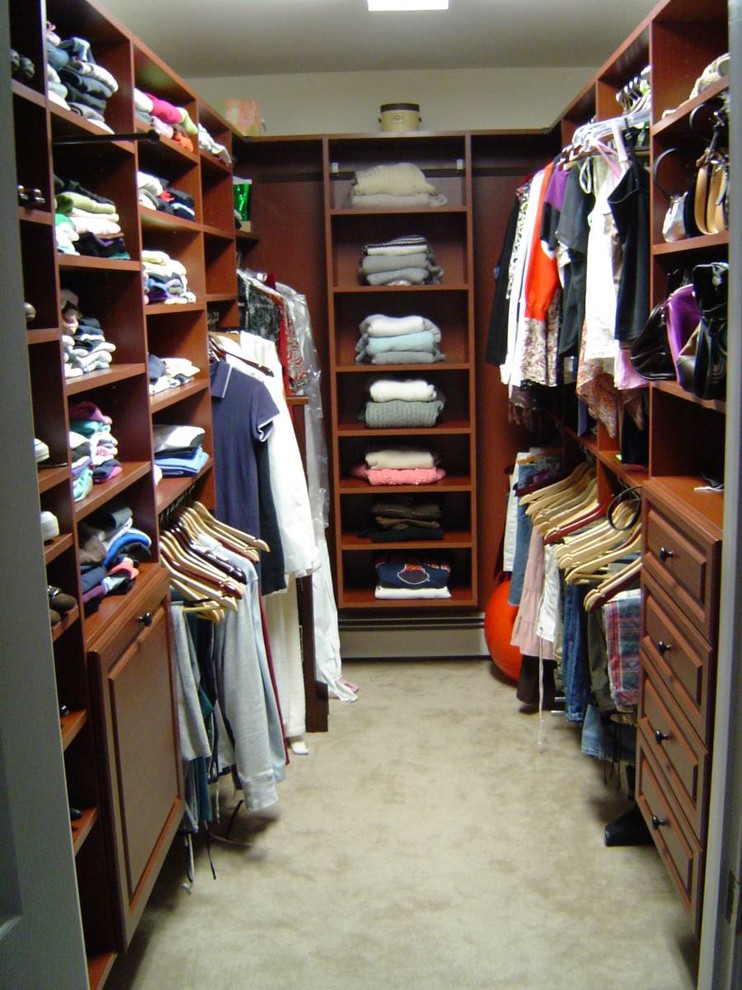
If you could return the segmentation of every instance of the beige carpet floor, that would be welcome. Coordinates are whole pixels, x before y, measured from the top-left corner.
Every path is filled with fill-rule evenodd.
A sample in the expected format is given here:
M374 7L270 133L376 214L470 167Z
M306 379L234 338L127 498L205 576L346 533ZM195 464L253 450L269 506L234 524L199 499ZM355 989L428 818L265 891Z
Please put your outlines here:
M604 778L603 767L580 753L578 733L560 717L546 716L544 747L537 746L538 716L521 713L513 687L498 678L489 660L346 663L344 672L361 687L357 704L331 703L329 734L308 735L309 756L293 758L280 792L280 817L259 832L238 812L230 836L236 844L212 841L212 855L218 879L212 879L204 842L197 841L195 881L190 892L184 889L184 852L176 841L128 953L117 961L107 986L115 990L290 990L537 990L689 989L695 986L696 947L685 914L653 847L605 848L603 826L629 806L624 794ZM226 784L221 832L238 797Z

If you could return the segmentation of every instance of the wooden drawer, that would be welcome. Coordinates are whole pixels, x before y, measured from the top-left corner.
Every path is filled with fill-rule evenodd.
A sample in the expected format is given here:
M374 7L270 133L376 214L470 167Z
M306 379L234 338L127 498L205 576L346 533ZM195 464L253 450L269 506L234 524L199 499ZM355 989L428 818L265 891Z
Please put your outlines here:
M666 689L709 750L712 736L716 674L716 655L708 642L645 571L642 575L643 605L642 638L641 643L644 653L651 661Z
M656 846L686 908L690 914L694 932L699 934L702 902L702 893L705 853L697 838L684 820L681 812L661 771L645 748L641 732L638 736L637 758L636 800L653 837Z
M644 549L643 564L649 574L656 579L712 646L716 644L718 611L720 543L686 520L646 498L644 512Z
M639 708L639 728L644 749L651 753L672 788L684 813L702 844L705 844L710 774L710 753L684 718L664 689L658 674L649 660L643 655L640 685Z
M151 622L154 614L168 596L169 578L166 570L159 566L142 568L142 573L135 583L129 594L119 600L120 604L111 620L100 632L89 648L104 668L109 667Z

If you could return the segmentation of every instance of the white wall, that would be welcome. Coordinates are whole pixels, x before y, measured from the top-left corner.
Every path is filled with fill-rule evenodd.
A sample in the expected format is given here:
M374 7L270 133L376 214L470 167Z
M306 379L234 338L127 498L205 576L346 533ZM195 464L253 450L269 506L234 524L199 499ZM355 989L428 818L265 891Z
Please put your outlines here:
M224 113L224 98L258 99L268 135L361 133L376 131L379 108L382 103L409 102L420 104L424 130L436 131L461 130L537 128L551 125L591 79L595 70L588 68L469 69L437 71L349 72L188 79L189 84L219 112Z

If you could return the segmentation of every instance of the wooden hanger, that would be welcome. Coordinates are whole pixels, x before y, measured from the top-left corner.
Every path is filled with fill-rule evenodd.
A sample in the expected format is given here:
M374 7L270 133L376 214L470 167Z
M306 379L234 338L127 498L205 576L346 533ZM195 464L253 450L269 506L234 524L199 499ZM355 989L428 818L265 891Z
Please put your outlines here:
M633 560L618 571L608 577L595 588L587 592L583 604L586 611L593 611L607 603L620 592L627 589L635 584L640 574L642 565L642 558L640 554Z

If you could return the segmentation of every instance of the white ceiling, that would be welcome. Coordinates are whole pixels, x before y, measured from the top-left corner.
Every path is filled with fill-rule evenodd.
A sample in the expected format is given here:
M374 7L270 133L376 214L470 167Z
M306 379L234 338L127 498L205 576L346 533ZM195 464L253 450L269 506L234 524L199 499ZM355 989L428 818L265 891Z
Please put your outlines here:
M368 13L366 0L102 0L104 7L163 58L183 78L343 71L566 66L600 66L655 5L655 0L452 0L449 11L418 13Z

